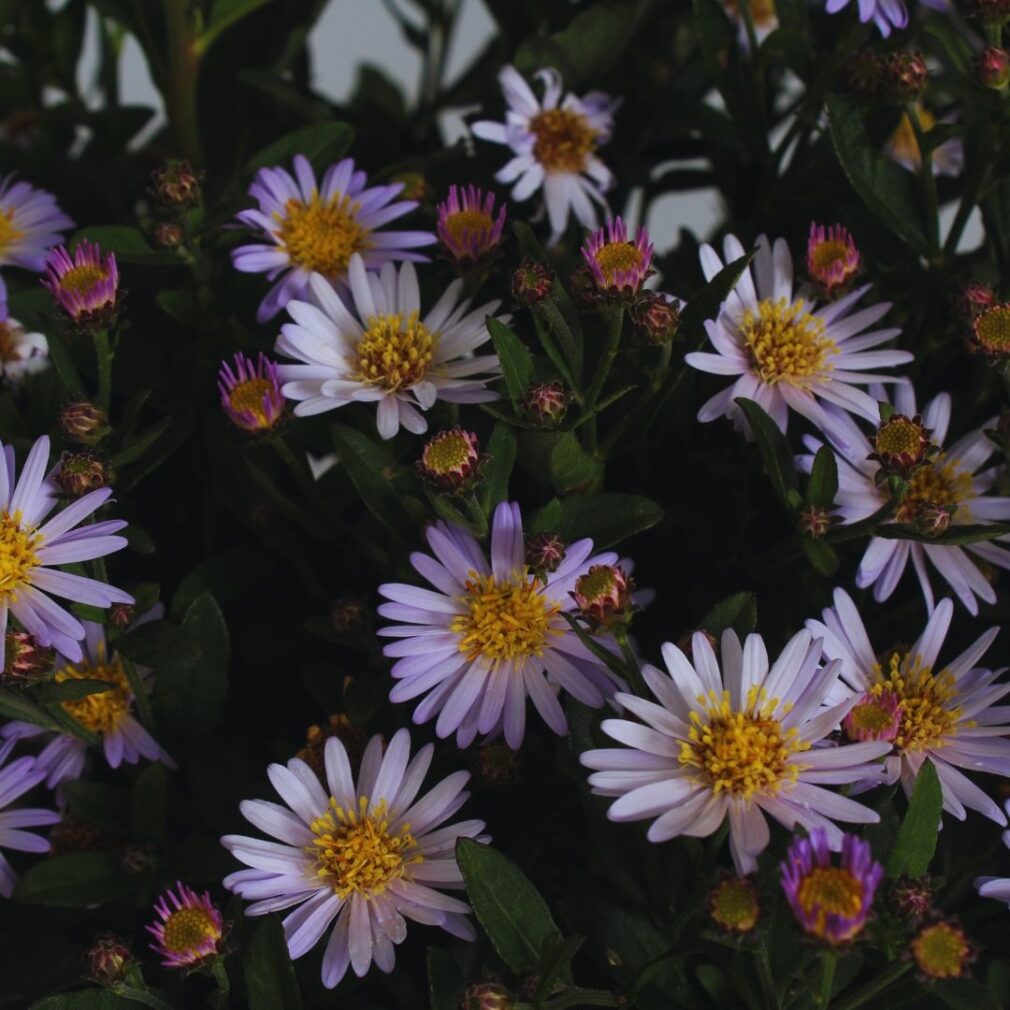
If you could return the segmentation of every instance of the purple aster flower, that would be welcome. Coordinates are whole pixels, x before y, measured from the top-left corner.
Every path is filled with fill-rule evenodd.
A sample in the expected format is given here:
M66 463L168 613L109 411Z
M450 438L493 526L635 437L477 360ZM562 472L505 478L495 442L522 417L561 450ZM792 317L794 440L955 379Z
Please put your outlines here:
M630 242L627 227L619 216L608 220L604 226L589 236L581 248L582 255L599 289L622 291L626 289L637 292L650 273L653 250L646 227L640 227L634 240Z
M326 789L310 766L298 758L268 767L268 777L286 805L258 800L243 801L240 809L248 821L277 841L228 834L220 841L238 859L250 867L227 876L225 886L251 903L247 915L260 915L298 906L282 921L291 958L298 959L316 945L334 922L322 959L322 982L332 989L351 966L358 977L366 975L372 962L387 974L395 967L394 945L406 939L406 919L440 927L462 939L472 940L476 934L467 918L469 905L442 892L444 888L461 889L464 883L454 855L457 838L468 837L483 841L484 822L475 819L442 826L465 803L468 772L456 772L416 800L435 749L429 743L410 759L410 734L403 728L393 735L383 756L382 736L373 736L364 750L356 782L344 745L336 736L327 740L324 751Z
M260 206L238 213L238 221L259 232L267 242L241 246L232 252L234 268L245 273L266 273L274 285L260 304L256 321L263 323L274 317L291 299L306 299L310 274L320 273L335 285L346 282L351 256L360 253L367 269L376 270L391 261L427 262L427 257L412 250L435 243L435 235L420 231L379 231L383 226L417 208L416 201L392 202L403 189L403 182L368 188L366 172L356 171L353 159L347 158L329 167L319 184L310 163L302 154L294 157L294 176L282 167L260 169L248 192Z
M888 37L894 29L902 29L907 26L909 18L907 7L903 0L856 0L859 20L864 23L872 21L884 38ZM838 13L849 4L851 0L827 0L826 9L829 14Z
M572 595L578 578L594 565L613 565L620 559L612 552L592 556L593 544L588 538L571 544L555 571L533 573L527 563L520 508L515 503L500 503L493 516L489 563L479 542L466 529L440 521L427 529L427 542L434 556L417 552L410 557L414 567L435 590L397 583L381 585L378 591L390 601L379 606L378 614L401 623L379 629L378 635L399 639L385 646L385 655L397 658L391 673L397 682L389 696L396 704L426 695L414 711L414 722L424 723L437 715L436 732L440 738L455 733L459 747L468 746L478 734L504 735L509 746L518 750L524 736L527 696L549 727L560 736L567 732L567 721L557 695L562 688L584 704L600 708L619 686L605 665L584 645L563 615L577 609ZM602 645L616 649L608 635L599 638Z
M234 356L234 368L226 361L222 361L218 375L218 385L221 395L221 405L228 418L237 426L248 432L265 431L273 428L283 414L284 405L277 365L260 353L256 361L238 351Z
M49 852L50 846L49 841L23 829L56 824L60 819L60 813L46 809L33 808L5 809L14 801L45 780L45 770L39 769L33 757L22 757L5 764L16 743L13 739L0 746L0 849L39 853ZM10 897L18 877L0 851L0 896Z
M782 887L799 924L809 934L834 945L847 943L862 931L871 910L876 890L883 876L883 867L874 860L869 843L847 832L843 837L838 865L834 864L827 834L823 829L814 829L808 838L795 838L788 851L786 858L780 865Z
M76 325L92 324L105 325L114 319L117 304L119 280L118 269L114 253L103 255L99 245L84 240L77 246L72 257L65 247L59 246L51 251L45 261L46 278L42 282L52 295L57 304Z
M486 193L471 185L464 188L451 184L447 200L437 205L437 234L444 248L457 261L476 261L496 248L501 241L508 208L503 204L495 216L495 194L490 191Z
M51 475L46 475L50 446L49 436L41 436L34 444L17 481L13 447L0 445L4 460L0 464L0 634L5 634L10 612L41 646L53 646L75 663L83 659L80 643L86 632L80 621L54 602L49 593L76 602L104 608L116 603L134 603L133 596L99 581L52 567L100 558L127 546L126 538L113 535L127 525L123 520L106 520L79 527L80 523L108 501L113 491L109 488L93 490L46 519L56 504L58 492Z
M161 965L167 968L186 968L194 966L217 954L224 934L222 914L211 899L208 891L201 895L181 882L177 882L176 890L168 889L153 905L159 919L145 927L156 939L149 947L163 958Z

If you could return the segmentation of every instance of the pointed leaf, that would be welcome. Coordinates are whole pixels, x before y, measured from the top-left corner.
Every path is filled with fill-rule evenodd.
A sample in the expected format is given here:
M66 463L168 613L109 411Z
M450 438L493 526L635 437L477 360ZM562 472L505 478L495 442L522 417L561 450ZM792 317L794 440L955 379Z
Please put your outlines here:
M931 761L927 759L923 763L918 774L905 818L898 832L894 847L887 862L887 875L894 877L904 874L914 877L920 876L927 872L936 847L942 810L942 788L935 769Z

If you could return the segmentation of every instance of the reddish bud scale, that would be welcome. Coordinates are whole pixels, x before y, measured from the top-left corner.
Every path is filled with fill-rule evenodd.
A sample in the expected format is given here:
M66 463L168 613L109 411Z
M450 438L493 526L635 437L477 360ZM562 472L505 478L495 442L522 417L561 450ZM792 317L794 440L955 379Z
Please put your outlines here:
M58 487L66 494L75 497L80 497L90 491L106 487L108 483L108 475L104 464L93 452L83 451L76 453L64 452L61 457L59 469L53 478Z
M516 302L525 307L532 307L547 298L551 291L555 274L545 265L526 256L513 274L512 281L512 293Z
M152 172L151 179L150 192L162 206L176 210L184 210L199 204L202 195L201 184L203 173L195 170L189 162L184 160L174 160L168 162L162 167Z
M477 436L460 428L454 428L439 432L426 443L416 464L419 473L425 481L445 492L452 494L462 493L472 489L479 482L486 457L481 455Z
M16 630L6 632L4 643L4 669L0 679L12 683L28 683L46 678L52 672L56 650L39 645L35 637L28 632Z
M680 315L677 301L670 296L659 292L643 291L630 310L630 316L635 335L645 345L660 346L670 342L676 335L680 319Z
M954 306L960 317L970 323L974 321L978 315L996 303L996 296L991 287L975 281L965 284L954 299Z
M906 479L927 462L928 458L938 450L931 440L932 431L924 426L921 415L910 417L895 412L881 422L874 437L874 452L867 458L880 463L880 478L896 476Z
M459 1002L459 1010L512 1010L515 1004L514 998L506 988L498 982L474 982L467 985Z
M111 933L104 933L96 936L85 956L86 971L85 977L102 986L111 986L124 979L132 959L130 948L123 939Z
M569 393L560 381L534 384L529 387L522 403L523 412L530 421L539 427L549 428L559 425L566 415L570 398Z
M594 565L576 581L572 596L582 616L593 630L612 627L629 622L632 609L631 593L632 583L619 565Z
M527 538L525 559L528 566L535 572L545 574L553 573L560 565L566 555L566 546L564 540L555 532L544 532Z
M925 88L928 78L928 70L922 52L899 51L889 54L885 59L882 77L882 88L885 99L895 102L904 102L913 100L919 97Z
M59 423L62 433L70 440L87 445L95 445L110 432L106 413L89 401L76 401L64 407L59 416Z
M823 538L829 531L833 522L833 518L830 510L819 506L809 505L800 510L798 518L798 527L802 535L814 539Z

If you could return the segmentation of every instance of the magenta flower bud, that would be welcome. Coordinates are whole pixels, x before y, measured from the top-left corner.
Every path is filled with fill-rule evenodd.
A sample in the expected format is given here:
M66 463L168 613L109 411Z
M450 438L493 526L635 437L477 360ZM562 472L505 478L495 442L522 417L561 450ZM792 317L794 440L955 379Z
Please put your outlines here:
M619 565L592 565L586 573L577 579L572 596L582 616L593 631L628 623L633 607L631 598L632 582Z
M847 737L854 742L881 741L893 742L897 737L900 729L903 713L898 694L886 688L878 685L864 694L843 720L842 725Z
M652 274L651 265L653 250L647 230L640 226L634 241L629 240L627 228L620 216L607 221L606 225L590 235L581 248L581 253L595 285L597 294L611 297L632 295L638 292L646 278Z
M861 256L851 235L842 225L823 226L812 222L808 240L806 266L808 275L818 290L825 298L832 299L847 289L861 270Z
M104 255L97 244L84 240L77 247L72 257L65 247L59 246L51 250L45 261L46 277L41 281L52 295L57 305L77 327L84 329L107 327L116 321L119 299L119 274L114 253Z
M439 432L427 441L417 462L418 471L424 480L448 493L462 493L471 489L479 482L486 457L481 456L477 435L457 427Z
M247 432L258 432L267 431L275 427L284 412L284 401L276 364L260 353L255 363L247 356L240 352L234 355L234 367L225 361L221 363L218 375L218 386L221 396L221 405L227 417L238 427Z
M148 946L162 958L162 966L170 968L185 968L194 966L218 954L224 935L222 914L206 891L202 896L179 881L175 891L169 889L153 904L158 920L146 927L156 940Z
M975 62L976 78L981 85L990 89L999 90L1006 88L1010 80L1010 55L1004 49L993 46L988 46L976 53Z
M522 410L529 420L539 427L548 428L557 426L564 418L567 412L570 397L568 392L559 380L548 383L535 383L530 386L522 402Z
M464 188L451 185L447 200L437 205L437 233L443 248L450 258L461 264L473 263L493 253L501 242L508 209L503 205L495 215L495 194L491 192L485 193L472 185Z

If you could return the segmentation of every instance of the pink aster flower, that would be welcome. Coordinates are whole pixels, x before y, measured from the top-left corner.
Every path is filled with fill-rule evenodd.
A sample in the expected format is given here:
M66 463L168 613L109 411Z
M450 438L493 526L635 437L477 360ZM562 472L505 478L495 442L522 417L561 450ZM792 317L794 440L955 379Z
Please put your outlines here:
M859 251L850 233L841 225L824 226L812 222L807 247L806 269L808 275L820 291L830 298L848 284L860 270L861 260Z
M202 895L178 881L175 890L168 889L153 905L159 919L145 927L156 939L149 947L163 959L161 965L167 968L185 968L192 967L216 955L223 937L223 919L220 911L206 891Z
M581 248L581 253L599 289L622 291L629 289L633 292L637 291L652 272L651 267L653 249L646 227L640 227L634 240L630 242L627 227L619 216L608 220L604 226L589 236Z
M119 277L115 255L111 252L103 256L99 245L84 240L77 246L72 257L65 247L59 246L51 251L45 262L46 277L42 282L52 295L57 304L75 324L106 323L114 316L117 304Z
M461 187L450 185L448 198L437 206L437 234L443 246L453 259L460 261L476 261L492 251L500 244L507 215L507 207L503 204L495 216L495 194L490 191L486 193L472 185Z
M282 416L285 406L277 365L260 352L255 362L241 351L234 354L234 367L226 361L222 361L218 375L218 386L221 396L222 410L237 427L249 432L265 431L273 428Z

